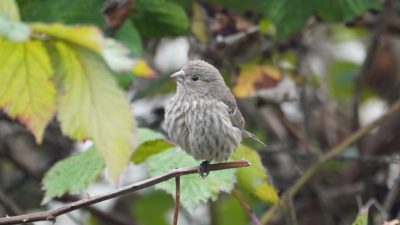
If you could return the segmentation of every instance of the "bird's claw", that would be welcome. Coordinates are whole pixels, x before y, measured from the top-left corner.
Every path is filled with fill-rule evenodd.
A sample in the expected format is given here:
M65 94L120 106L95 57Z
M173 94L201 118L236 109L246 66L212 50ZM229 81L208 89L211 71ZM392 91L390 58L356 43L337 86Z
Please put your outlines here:
M209 165L209 161L205 160L207 161L203 161L200 165L199 167L199 171L198 171L200 176L203 178L207 177L209 173L208 167Z

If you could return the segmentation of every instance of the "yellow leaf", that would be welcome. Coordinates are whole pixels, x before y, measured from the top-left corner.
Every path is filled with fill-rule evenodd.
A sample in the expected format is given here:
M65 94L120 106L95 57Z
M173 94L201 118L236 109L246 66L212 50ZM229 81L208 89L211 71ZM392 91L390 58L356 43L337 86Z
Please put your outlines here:
M87 48L98 53L102 52L103 45L105 44L105 39L103 36L101 30L94 26L76 25L78 26L67 26L63 24L56 24L32 23L31 25L32 31L46 34L57 38L62 39Z
M138 76L148 78L154 78L156 75L155 71L149 67L149 65L143 60L137 60L136 64L135 65L132 70L132 74L133 73Z
M259 89L271 88L276 86L282 78L280 72L275 68L269 66L263 65L249 64L241 67L240 73L237 79L236 84L233 88L234 94L238 97L243 97L241 98L247 97L254 96L256 91Z
M102 32L98 28L94 26L87 26L81 25L69 26L62 24L54 24L35 23L31 24L31 29L35 32L43 33L48 35L89 49L101 55L111 70L118 72L130 71L134 65L136 60L130 57L130 53L129 49L124 46L120 43L113 39L104 37Z
M110 72L94 53L79 47L73 47L64 43L60 42L55 45L59 53L60 61L58 71L62 82L63 92L60 98L60 106L58 114L58 118L61 124L61 128L64 133L71 137L79 140L92 139L107 167L108 174L112 180L118 183L119 178L125 167L129 161L133 148L135 127L133 121L128 100L125 97L123 93L118 87Z
M268 180L269 178L265 169L262 164L260 157L256 151L250 148L243 145L240 145L238 149L234 153L231 157L232 160L239 160L243 159L248 160L251 164L251 166L237 170L237 175L238 183L239 187L253 194L263 201L270 203L276 203L279 199L277 192Z
M15 0L0 0L0 14L3 13L8 19L16 21L20 21L20 16L18 6Z
M40 41L28 41L21 43L12 42L0 38L0 105L10 117L17 118L32 131L38 144L42 141L44 131L46 126L51 119L55 108L55 99L56 91L52 81L53 71L47 51Z
M193 14L192 18L193 17L191 26L191 30L192 32L202 44L208 43L207 42L208 40L206 27L205 22L205 20L201 5L196 1L193 1L192 10Z

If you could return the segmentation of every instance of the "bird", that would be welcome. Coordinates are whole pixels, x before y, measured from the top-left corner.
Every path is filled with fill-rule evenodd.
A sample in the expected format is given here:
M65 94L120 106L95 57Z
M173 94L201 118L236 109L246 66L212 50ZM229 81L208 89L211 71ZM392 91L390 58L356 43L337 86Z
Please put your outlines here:
M203 160L199 167L199 173L202 178L206 177L209 172L207 168L211 161L215 161L220 162L228 160L229 156L234 152L241 142L242 138L251 138L265 146L255 135L244 129L245 121L237 105L236 99L225 82L219 71L214 66L207 62L202 60L192 60L180 70L169 76L177 82L176 94L167 102L165 109L165 114L163 126L169 140L180 147L187 153L192 156L197 160Z

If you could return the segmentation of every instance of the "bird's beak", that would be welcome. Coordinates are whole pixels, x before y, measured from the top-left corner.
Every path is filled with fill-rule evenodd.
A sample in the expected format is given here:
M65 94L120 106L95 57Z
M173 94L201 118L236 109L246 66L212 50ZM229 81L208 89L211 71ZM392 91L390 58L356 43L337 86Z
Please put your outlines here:
M171 78L180 83L182 83L184 78L185 74L183 70L178 70L180 71L176 72L170 76Z

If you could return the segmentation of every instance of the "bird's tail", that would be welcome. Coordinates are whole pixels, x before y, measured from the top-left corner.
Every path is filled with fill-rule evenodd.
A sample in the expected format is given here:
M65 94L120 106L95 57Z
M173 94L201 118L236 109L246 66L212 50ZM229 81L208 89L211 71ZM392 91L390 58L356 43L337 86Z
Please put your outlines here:
M252 133L248 131L244 130L242 130L242 137L245 138L250 138L254 140L260 144L265 147L266 147L268 146L264 143L256 136Z

